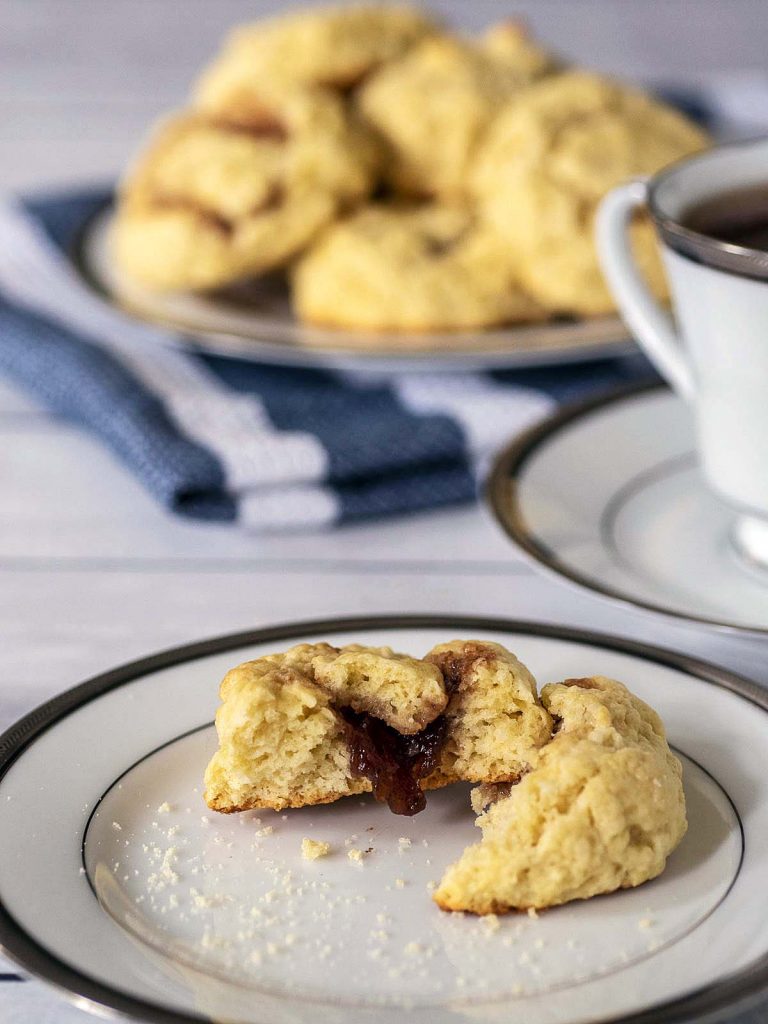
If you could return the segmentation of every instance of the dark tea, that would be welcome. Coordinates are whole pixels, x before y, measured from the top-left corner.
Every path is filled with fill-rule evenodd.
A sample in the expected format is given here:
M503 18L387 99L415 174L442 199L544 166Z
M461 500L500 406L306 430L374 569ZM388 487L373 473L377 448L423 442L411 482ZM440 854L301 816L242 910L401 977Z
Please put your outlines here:
M691 230L719 241L753 249L768 251L768 183L722 192L690 207L681 218L681 223Z

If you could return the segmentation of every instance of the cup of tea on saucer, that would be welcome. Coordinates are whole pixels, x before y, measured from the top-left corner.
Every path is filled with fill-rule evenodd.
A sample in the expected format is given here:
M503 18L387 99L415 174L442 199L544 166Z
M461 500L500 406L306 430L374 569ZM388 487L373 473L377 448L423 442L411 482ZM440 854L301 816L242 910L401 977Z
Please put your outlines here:
M732 538L742 556L768 569L768 142L767 138L720 146L675 163L648 180L634 180L611 191L602 202L596 224L597 240L602 266L621 313L637 341L665 379L693 410L702 469L710 486L735 511ZM649 214L657 229L672 299L673 317L659 305L645 284L631 253L628 228L640 210Z

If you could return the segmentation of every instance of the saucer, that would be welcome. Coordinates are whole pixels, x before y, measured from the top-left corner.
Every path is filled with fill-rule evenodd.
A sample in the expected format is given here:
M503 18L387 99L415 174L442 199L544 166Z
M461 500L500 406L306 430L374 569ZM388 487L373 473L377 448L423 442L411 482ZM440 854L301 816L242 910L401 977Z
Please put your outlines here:
M63 694L26 717L0 738L0 947L23 968L52 984L82 1008L164 1024L228 1021L232 1024L403 1024L674 1024L713 1019L763 997L768 983L764 849L768 840L768 782L754 755L768 744L768 700L759 688L723 670L660 649L576 630L496 619L403 616L301 623L201 642L123 666ZM417 654L456 636L501 642L519 655L541 683L601 673L624 680L660 712L682 767L690 829L661 876L642 886L544 912L485 919L441 912L430 897L437 879L478 834L469 805L468 787L459 785L430 793L426 811L412 818L397 816L368 796L280 813L269 810L223 815L208 810L202 796L204 766L217 746L213 721L219 680L233 664L302 642L385 644ZM309 862L301 856L305 837L330 844L327 856Z
M763 635L768 631L768 573L749 563L739 552L733 539L734 513L707 487L698 464L691 411L667 389L642 387L621 392L562 411L515 440L499 457L490 480L489 497L497 518L511 539L541 566L564 578L618 602L725 629Z

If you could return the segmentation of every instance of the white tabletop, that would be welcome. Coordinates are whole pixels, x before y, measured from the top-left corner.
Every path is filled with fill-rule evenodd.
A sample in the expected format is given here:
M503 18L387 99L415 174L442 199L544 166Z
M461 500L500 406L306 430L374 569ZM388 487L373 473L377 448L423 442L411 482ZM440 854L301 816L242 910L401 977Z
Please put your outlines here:
M212 635L298 619L389 612L433 612L516 617L585 627L664 645L713 660L768 684L764 644L671 622L618 607L541 575L522 562L483 508L464 508L310 535L256 537L228 525L202 525L163 512L101 446L80 431L52 417L0 379L0 729L48 697L96 673L155 650ZM0 188L28 188L109 178L119 169L153 113L177 102L197 63L224 26L266 5L235 0L217 3L134 0L0 0L4 26L0 39ZM588 60L602 53L604 65L670 78L670 25L679 24L682 3L625 4L620 0L532 0L520 4L553 40ZM717 4L700 0L701 22L673 71L700 77L702 61L692 55L697 38L716 73L738 65L745 74L764 57L752 33L734 27L758 18L762 0L732 0L723 33L706 30ZM81 1024L89 1018L35 982L2 980L14 968L0 958L0 1021L4 1024ZM471 5L475 23L499 12L499 6L489 0ZM176 32L183 11L188 32Z

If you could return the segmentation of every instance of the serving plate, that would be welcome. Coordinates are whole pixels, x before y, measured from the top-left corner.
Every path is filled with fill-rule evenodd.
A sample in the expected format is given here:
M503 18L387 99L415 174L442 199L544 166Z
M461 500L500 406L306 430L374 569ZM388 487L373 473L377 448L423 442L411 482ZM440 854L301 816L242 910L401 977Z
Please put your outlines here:
M562 363L574 363L623 355L635 349L618 317L554 322L492 330L422 334L351 332L301 325L291 313L287 284L281 279L268 277L243 289L207 295L189 293L157 294L139 286L118 271L110 253L109 232L114 213L110 203L84 223L73 252L74 263L86 284L141 320L167 328L168 343L210 353L261 362L298 366L391 371L513 368Z
M616 602L727 631L763 637L768 633L768 575L744 560L732 538L734 514L707 486L698 464L692 414L686 404L666 388L644 386L621 390L562 410L517 437L499 456L489 481L488 496L498 521L521 552L547 571Z
M396 1024L404 1016L431 1024L466 1022L546 1024L665 1024L709 1018L761 997L768 982L767 892L763 852L768 842L768 782L754 753L768 746L768 701L763 691L729 673L677 655L594 634L502 620L410 616L301 623L194 644L127 665L77 687L34 712L0 738L0 943L6 954L88 1009L170 1024L220 1020L245 1024L308 1024L319 1019L337 1024ZM212 724L218 680L233 663L295 643L320 639L390 645L416 654L456 636L496 640L515 650L543 683L573 675L606 674L621 678L661 712L682 762L691 829L661 877L646 886L539 914L484 920L441 912L430 899L431 884L477 835L464 786L431 793L427 810L413 819L395 816L369 798L351 798L326 807L219 817L201 801L202 772L216 742ZM301 858L304 837L330 842L331 854L312 863ZM361 863L348 858L350 849L360 850Z

